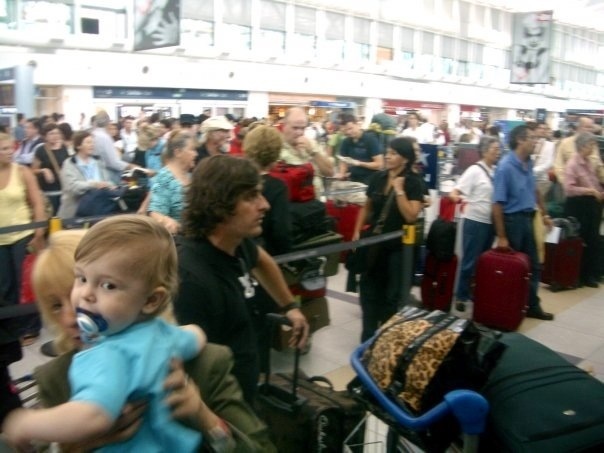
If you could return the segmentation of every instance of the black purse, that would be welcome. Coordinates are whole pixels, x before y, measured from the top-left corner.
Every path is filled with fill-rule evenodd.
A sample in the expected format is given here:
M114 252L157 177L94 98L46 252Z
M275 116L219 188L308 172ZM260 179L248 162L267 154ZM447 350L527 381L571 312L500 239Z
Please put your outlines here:
M350 251L347 257L346 264L347 270L352 273L357 274L369 272L377 267L384 250L384 242L361 247ZM382 234L386 217L392 205L395 195L394 190L390 190L388 198L381 211L377 222L373 229L366 230L361 233L361 238L365 238Z

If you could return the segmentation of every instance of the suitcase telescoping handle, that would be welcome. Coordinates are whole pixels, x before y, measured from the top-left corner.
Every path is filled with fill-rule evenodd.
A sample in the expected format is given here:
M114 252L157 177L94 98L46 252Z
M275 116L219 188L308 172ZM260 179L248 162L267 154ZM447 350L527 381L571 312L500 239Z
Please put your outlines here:
M270 348L272 344L273 336L275 331L274 327L284 325L292 327L291 321L285 316L274 313L268 313L267 317L269 325L268 326L270 334L269 343L269 350L267 356L267 362L265 379L265 383L268 386L270 378L271 370ZM295 401L297 397L297 393L299 373L300 349L296 347L295 349L294 362L294 369L292 379L292 395Z

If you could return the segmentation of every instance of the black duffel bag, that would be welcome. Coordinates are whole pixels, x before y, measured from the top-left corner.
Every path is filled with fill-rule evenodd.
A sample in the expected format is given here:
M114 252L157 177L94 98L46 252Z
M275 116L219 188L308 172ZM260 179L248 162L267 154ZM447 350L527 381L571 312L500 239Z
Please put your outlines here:
M291 239L293 244L297 244L305 241L310 238L324 234L331 230L333 226L333 221L327 216L325 204L317 199L304 202L290 202L289 205L291 217Z

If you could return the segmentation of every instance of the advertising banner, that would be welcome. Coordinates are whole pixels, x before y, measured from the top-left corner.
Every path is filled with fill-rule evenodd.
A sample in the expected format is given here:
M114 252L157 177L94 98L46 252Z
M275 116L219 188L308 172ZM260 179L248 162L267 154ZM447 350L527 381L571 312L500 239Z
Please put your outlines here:
M176 46L180 44L180 0L135 0L134 19L134 51L153 49L172 46Z
M511 65L511 78L510 83L527 84L550 84L550 76L551 45L553 21L553 11L541 11L537 12L515 13L513 19Z

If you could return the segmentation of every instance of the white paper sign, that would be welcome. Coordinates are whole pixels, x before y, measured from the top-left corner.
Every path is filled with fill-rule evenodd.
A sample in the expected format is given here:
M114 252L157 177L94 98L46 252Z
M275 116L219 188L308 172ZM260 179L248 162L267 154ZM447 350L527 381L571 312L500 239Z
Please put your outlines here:
M546 235L545 242L550 243L556 244L559 243L560 236L561 232L561 228L559 227L552 227L549 233Z

